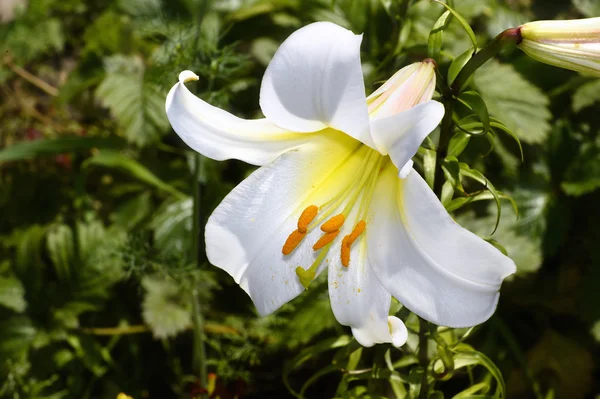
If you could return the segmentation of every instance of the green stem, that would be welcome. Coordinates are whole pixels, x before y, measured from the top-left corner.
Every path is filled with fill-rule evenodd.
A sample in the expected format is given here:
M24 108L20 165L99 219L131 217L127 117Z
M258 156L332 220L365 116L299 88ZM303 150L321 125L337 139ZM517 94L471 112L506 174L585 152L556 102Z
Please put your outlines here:
M447 155L448 146L453 133L453 126L454 98L444 98L444 105L445 111L440 128L440 135L438 145L436 151L436 168L434 182L434 191L439 198L441 198L442 187L445 180L443 173L442 165Z
M202 388L207 388L207 372L205 348L203 331L204 329L204 323L197 291L195 289L192 294L193 314L193 323L194 329L193 333L194 351L193 356L195 365L197 369L196 371L200 378L200 384ZM206 398L206 394L202 393L203 397Z
M202 228L201 223L201 198L202 194L201 189L200 179L202 168L202 156L197 152L194 156L193 195L193 216L192 239L192 255L197 267L200 268L202 262L203 256L201 244L201 232Z
M201 388L207 389L207 374L206 355L204 337L204 321L200 301L196 289L194 289L192 293L193 316L192 314L194 332L193 339L193 363L195 371L199 377ZM198 152L194 158L194 168L193 185L194 189L193 196L194 207L193 214L193 223L192 240L193 258L196 264L196 267L200 269L205 255L201 244L203 235L201 222L202 218L201 200L202 194L200 180L202 169L202 157ZM205 15L209 0L204 0L201 7L195 10L196 28L195 48L198 48L201 32L200 28ZM209 395L205 392L201 394L202 399L207 399Z
M204 389L207 385L207 373L205 348L203 331L204 329L204 323L197 291L194 289L192 293L193 316L194 336L194 367L200 379L200 384ZM202 167L202 156L199 154L195 154L194 172L193 181L194 189L193 202L194 200L193 223L192 238L193 258L196 264L196 267L200 268L204 254L203 253L201 244L201 189L200 178Z
M422 368L423 372L421 383L421 387L419 393L419 399L427 399L429 390L428 383L428 365L429 361L428 356L428 336L427 338L428 323L427 321L419 317L419 332L418 336L419 340L419 352L418 350L419 366Z
M459 72L451 86L453 93L456 95L460 94L465 84L475 71L490 59L498 54L501 50L510 45L520 44L521 38L520 28L512 28L504 31L494 38L490 44L472 56L472 57Z

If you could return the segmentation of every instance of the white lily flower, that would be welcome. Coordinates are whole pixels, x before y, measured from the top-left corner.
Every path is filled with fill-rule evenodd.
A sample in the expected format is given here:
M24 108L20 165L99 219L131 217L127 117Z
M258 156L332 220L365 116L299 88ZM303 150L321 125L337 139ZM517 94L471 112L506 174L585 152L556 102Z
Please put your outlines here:
M244 120L209 105L192 94L183 83L198 77L186 70L167 96L166 111L173 128L191 148L215 160L234 158L262 166L239 185L219 204L206 225L206 251L210 262L228 272L250 296L261 315L268 315L303 292L320 272L328 267L328 283L333 314L341 324L350 326L357 341L366 346L388 341L399 347L406 342L407 330L401 320L388 314L392 295L416 314L436 324L457 327L474 325L483 322L495 311L502 279L515 272L515 264L491 245L455 223L418 173L412 170L411 159L426 136L439 124L444 112L442 104L431 100L436 80L431 62L416 63L403 69L367 99L360 64L361 37L332 23L318 22L296 31L279 47L263 77L259 103L266 119Z
M600 17L575 20L537 21L527 23L519 27L521 38L519 46L527 55L544 63L600 77Z

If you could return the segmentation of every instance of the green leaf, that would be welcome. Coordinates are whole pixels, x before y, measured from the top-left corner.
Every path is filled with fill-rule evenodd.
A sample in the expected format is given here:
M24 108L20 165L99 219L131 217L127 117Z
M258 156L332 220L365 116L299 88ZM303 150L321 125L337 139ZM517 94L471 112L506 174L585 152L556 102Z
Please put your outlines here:
M494 196L490 191L485 191L473 195L461 197L456 198L451 201L445 206L448 212L454 211L470 203L485 200L495 200ZM507 195L500 192L497 192L499 198L504 199L509 201L513 209L514 213L518 216L518 208L516 203L513 198Z
M492 183L480 172L474 169L471 169L468 165L464 163L460 163L460 174L475 180L484 185L485 189L489 191L493 196L496 203L497 215L495 225L491 235L497 230L500 220L502 211L500 201L500 197L498 193Z
M481 132L477 132L477 134L485 134L489 131L490 127L490 119L487 107L485 103L481 97L478 92L472 91L468 91L460 94L459 101L460 101L474 112L483 126L483 130Z
M489 110L490 114L500 118L522 141L532 144L543 142L549 134L551 113L548 109L549 100L541 90L523 78L512 66L490 61L475 72L475 84Z
M126 156L118 152L107 150L105 150L90 158L83 163L86 168L92 165L100 166L118 169L147 184L169 193L180 199L186 198L187 196L170 185L161 180L144 166L132 158Z
M338 324L331 310L328 293L324 292L317 292L317 290L312 290L304 294L295 310L288 317L289 323L289 327L285 333L286 346L293 348L309 343L314 337L328 329L335 328Z
M155 338L166 338L173 337L180 333L190 326L192 322L191 315L191 297L182 293L180 288L174 281L161 277L153 277L145 276L142 281L142 285L145 290L145 295L142 304L142 314L144 321L151 329Z
M51 227L48 232L46 242L47 249L59 279L64 282L68 282L71 278L71 267L74 266L74 253L73 234L71 228L63 224L59 224Z
M97 377L101 377L109 370L110 356L107 350L100 345L94 338L87 336L77 336L71 335L66 339L86 368L92 372Z
M26 288L27 292L34 295L41 289L43 285L39 276L46 265L42 260L42 252L46 231L46 227L35 225L23 231L17 231L13 233L14 244L16 248L16 258L13 267L16 275Z
M116 55L106 59L106 76L96 90L95 94L101 101L104 106L108 108L119 123L123 136L130 142L142 146L155 141L168 130L169 126L164 109L165 94L155 85L145 80L145 68L142 59L134 56L128 57L121 55Z
M582 85L574 92L573 97L572 104L572 108L575 112L579 112L583 109L587 107L591 106L600 102L600 79L595 79L591 81Z
M25 63L42 55L49 54L63 50L65 42L65 36L61 20L47 15L50 10L37 10L46 13L46 15L34 15L37 13L31 12L31 6L27 13L25 13L22 18L14 22L6 37L2 38L2 42L3 55L7 49L18 63Z
M116 210L114 217L115 224L127 230L131 230L143 221L153 210L153 206L150 193L148 192L143 192L135 196L124 203Z
M156 217L152 220L150 227L154 230L154 240L156 248L164 254L185 254L190 253L191 247L193 203L192 198L167 203L160 208L156 213Z
M25 289L19 280L13 277L0 277L0 305L10 309L18 313L24 312L27 306L27 303L25 299Z
M514 140L517 144L519 148L521 160L523 163L524 159L524 155L522 145L520 140L517 135L504 124L495 118L490 118L491 121L490 124L495 130L500 130L504 132L514 139Z
M9 355L15 355L27 351L34 339L37 332L33 324L30 319L24 316L13 316L0 321L0 354Z
M347 335L340 335L342 336L327 338L314 345L304 349L297 355L294 358L287 362L284 368L284 375L298 368L307 361L323 352L344 347L353 342L353 338Z
M474 52L472 48L470 48L456 57L454 59L450 65L448 72L448 84L452 84L454 80L464 66L471 58ZM467 81L467 82L464 86L466 87L473 78L472 75Z
M119 148L124 144L121 140L114 138L103 138L74 136L72 137L63 137L55 139L50 139L38 140L27 142L21 142L6 148L0 151L0 162L5 162L18 160L29 159L44 155L55 155L63 153L80 152L85 152L95 148Z
M451 186L455 191L464 192L461 181L460 170L460 164L457 158L453 156L448 156L444 161L442 168L447 181L451 184Z
M422 148L423 156L423 168L425 179L432 190L435 182L435 173L437 158L437 152L433 150Z
M109 297L111 287L123 277L122 271L124 262L121 251L125 241L125 232L114 228L105 228L99 220L92 220L84 223L79 221L76 225L77 243L79 248L78 252L80 263L77 268L77 277L73 289L73 299L95 305L100 305ZM76 306L78 311L83 308L81 304L72 304L71 310Z
M452 156L457 157L462 153L467 146L470 140L471 135L468 134L462 131L459 131L454 134L450 140L448 148L448 156Z
M455 369L462 368L468 366L473 366L477 365L485 367L496 381L496 391L494 395L495 398L504 398L506 394L506 386L501 372L499 369L487 356L480 352L476 351L464 351L460 350L454 355ZM466 396L460 396L464 398Z
M454 195L454 188L451 181L447 180L443 185L442 188L441 199L440 197L441 202L445 207L451 202Z
M447 27L451 20L451 15L450 11L445 11L435 23L430 33L428 40L428 56L439 62L440 51L442 46L443 38L443 32Z
M452 14L458 21L464 30L467 34L472 43L474 51L476 51L478 47L476 38L475 34L472 29L468 22L464 19L462 15L460 14L447 4L442 2L438 0L434 0L435 2L440 4L444 6L447 10L451 12Z

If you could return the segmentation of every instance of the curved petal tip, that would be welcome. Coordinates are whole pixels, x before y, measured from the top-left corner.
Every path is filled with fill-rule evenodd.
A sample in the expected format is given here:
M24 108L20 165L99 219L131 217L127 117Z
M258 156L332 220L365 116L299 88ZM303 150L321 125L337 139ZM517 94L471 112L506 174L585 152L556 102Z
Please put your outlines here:
M388 325L390 333L391 338L391 342L395 347L399 347L403 346L406 342L408 338L408 331L404 323L398 318L394 316L388 316Z
M180 83L184 83L192 81L196 81L199 80L199 76L197 75L193 72L188 70L184 70L179 74L179 78L178 78Z

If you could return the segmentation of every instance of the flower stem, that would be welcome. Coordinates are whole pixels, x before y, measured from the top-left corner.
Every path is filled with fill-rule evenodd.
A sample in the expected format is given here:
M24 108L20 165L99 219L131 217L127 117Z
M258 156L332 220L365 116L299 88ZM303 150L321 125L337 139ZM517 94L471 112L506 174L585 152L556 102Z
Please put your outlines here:
M195 372L199 375L201 387L205 388L207 385L207 372L205 348L203 330L204 332L204 322L201 310L201 306L197 292L194 288L192 293L193 321L194 338L193 355ZM194 191L193 196L194 208L193 212L192 249L193 258L197 268L201 268L202 260L204 256L200 243L201 241L201 232L202 228L201 223L201 188L200 179L202 168L202 156L199 154L195 154L193 182Z
M194 354L193 352L194 363L197 372L200 378L200 385L203 389L207 387L207 374L206 359L204 339L204 323L197 291L195 289L192 294L193 316L193 330Z
M419 362L419 366L422 368L423 372L419 394L419 399L427 399L429 390L428 383L428 365L429 361L428 356L428 339L427 337L428 323L424 318L419 317L419 332L418 336L419 340L419 350L418 354Z
M447 155L448 146L453 133L453 126L454 98L444 98L444 104L445 112L441 123L439 140L436 152L436 166L434 184L434 191L438 198L441 198L442 187L445 180L444 178L442 166L443 162Z
M472 56L472 57L464 66L456 77L451 86L453 93L456 95L460 94L465 84L475 71L490 59L498 54L503 49L508 46L519 44L521 40L520 28L511 28L504 31L494 38L490 44Z

